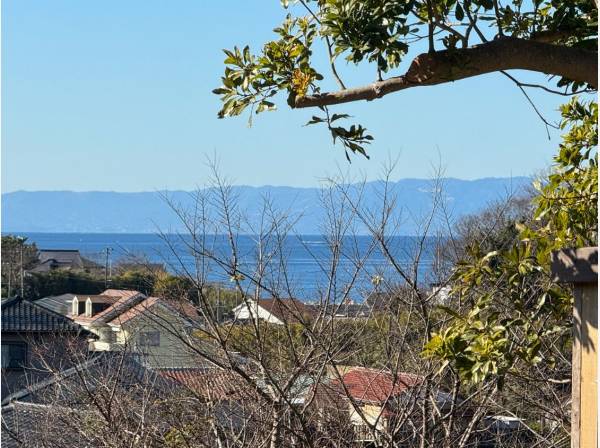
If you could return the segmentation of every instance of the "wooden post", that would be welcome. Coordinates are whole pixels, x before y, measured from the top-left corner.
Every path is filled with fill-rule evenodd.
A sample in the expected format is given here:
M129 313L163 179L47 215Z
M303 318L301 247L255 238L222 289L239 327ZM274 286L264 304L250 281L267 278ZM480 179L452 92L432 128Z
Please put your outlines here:
M556 281L574 284L574 304L572 372L571 448L589 448L598 447L598 391L597 384L598 374L597 370L598 364L597 350L598 338L598 291L597 287L598 275L597 261L598 257L598 247L567 249L553 253L552 260L552 272Z

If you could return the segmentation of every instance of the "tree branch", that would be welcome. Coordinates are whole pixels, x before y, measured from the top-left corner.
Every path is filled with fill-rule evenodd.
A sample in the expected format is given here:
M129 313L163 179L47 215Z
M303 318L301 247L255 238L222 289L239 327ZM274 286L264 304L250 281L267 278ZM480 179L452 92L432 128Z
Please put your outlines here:
M585 82L597 89L597 52L533 41L513 38L502 38L464 49L447 50L431 53L424 53L415 58L404 75L373 83L365 86L316 95L305 96L296 98L295 107L300 108L324 106L363 100L371 101L393 92L415 87L436 85L503 70L519 69L539 72L566 77L574 81Z

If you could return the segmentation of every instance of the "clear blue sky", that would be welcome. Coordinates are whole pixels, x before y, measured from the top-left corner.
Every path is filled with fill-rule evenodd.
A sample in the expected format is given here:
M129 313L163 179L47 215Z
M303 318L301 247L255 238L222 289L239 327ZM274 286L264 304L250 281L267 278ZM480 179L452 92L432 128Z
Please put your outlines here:
M494 176L529 175L548 166L559 140L556 132L548 142L546 131L519 90L501 75L490 75L441 86L403 91L375 102L341 106L338 110L352 114L377 137L370 150L371 162L356 156L348 168L341 148L334 148L324 127L302 127L314 111L292 111L283 106L279 112L259 115L250 129L245 118L217 120L220 101L210 91L220 84L223 55L220 49L248 43L255 48L272 37L271 29L279 24L285 13L276 0L266 1L158 1L7 0L2 3L2 188L4 192L18 190L94 190L137 191L163 189L191 189L204 183L206 176L205 157L216 152L225 173L238 184L313 186L323 177L336 171L338 165L354 174L376 179L383 161L399 155L398 177L429 177L432 164L441 159L448 176L467 179ZM533 94L540 109L549 119L558 120L557 107L565 98L544 94ZM356 85L371 81L373 76L364 69L355 70L352 66L345 69L347 84ZM526 79L541 79L528 74Z

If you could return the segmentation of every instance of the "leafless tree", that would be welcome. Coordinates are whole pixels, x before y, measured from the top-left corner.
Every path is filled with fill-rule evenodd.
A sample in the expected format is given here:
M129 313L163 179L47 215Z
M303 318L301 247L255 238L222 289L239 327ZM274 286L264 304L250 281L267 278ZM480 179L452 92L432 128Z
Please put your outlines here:
M392 180L393 163L384 170L383 181L375 186L379 204L363 201L370 184L350 182L342 176L325 180L320 198L325 211L319 251L293 232L300 215L291 210L279 210L267 196L260 210L252 213L241 209L236 192L213 163L213 176L207 188L196 191L192 211L166 199L187 230L184 234L161 234L177 263L170 268L194 286L181 300L191 300L203 324L193 331L182 332L178 325L149 310L147 316L175 337L204 368L186 378L168 369L152 368L130 348L90 358L84 354L69 375L57 371L54 387L44 389L46 397L35 401L48 408L48 434L56 435L56 427L65 428L63 446L69 446L75 433L81 446L258 447L339 447L362 446L400 447L559 446L568 444L569 421L564 399L568 394L568 369L552 372L523 368L512 375L501 390L493 380L476 385L464 383L456 372L422 356L424 345L449 317L437 307L445 300L442 287L448 284L448 271L433 268L439 247L454 248L456 257L465 239L487 234L517 216L514 199L506 209L487 213L484 220L463 221L451 237L441 236L442 226L456 228L447 209L441 172L431 181L431 207L424 216L411 216L398 204ZM257 318L241 321L236 315L224 320L213 282L219 276L229 279L236 302L252 311L260 299L271 298L282 322L276 324ZM303 246L320 270L321 283L315 286L308 306L289 299L301 294L296 271L290 269L290 241ZM420 236L403 239L403 226L409 219L419 223ZM520 430L506 429L510 416ZM547 349L560 353L560 340ZM355 314L348 310L366 298Z

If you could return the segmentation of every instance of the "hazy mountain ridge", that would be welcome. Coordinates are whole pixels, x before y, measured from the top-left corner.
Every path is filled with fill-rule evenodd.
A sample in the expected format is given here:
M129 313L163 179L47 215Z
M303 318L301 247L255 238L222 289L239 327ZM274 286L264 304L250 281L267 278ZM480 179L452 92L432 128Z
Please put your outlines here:
M182 231L181 223L162 197L165 193L174 203L180 204L185 208L191 207L193 200L190 192L180 191L128 193L114 192L28 191L19 191L2 194L2 232L51 232L110 233L154 233L159 229L163 231ZM240 206L250 216L258 214L264 197L269 197L276 208L302 214L295 228L296 232L304 234L319 234L325 217L320 204L320 189L270 186L255 187L245 186L235 186L234 193L238 196ZM453 218L476 212L491 202L506 197L508 193L518 192L531 183L531 179L526 177L490 178L474 180L444 179L444 192ZM401 207L404 217L412 217L403 221L402 234L413 235L418 233L418 217L427 212L431 205L431 181L420 179L403 179L393 183L393 190L397 195L397 204ZM379 181L366 183L364 195L365 202L376 204L377 193L383 184Z

